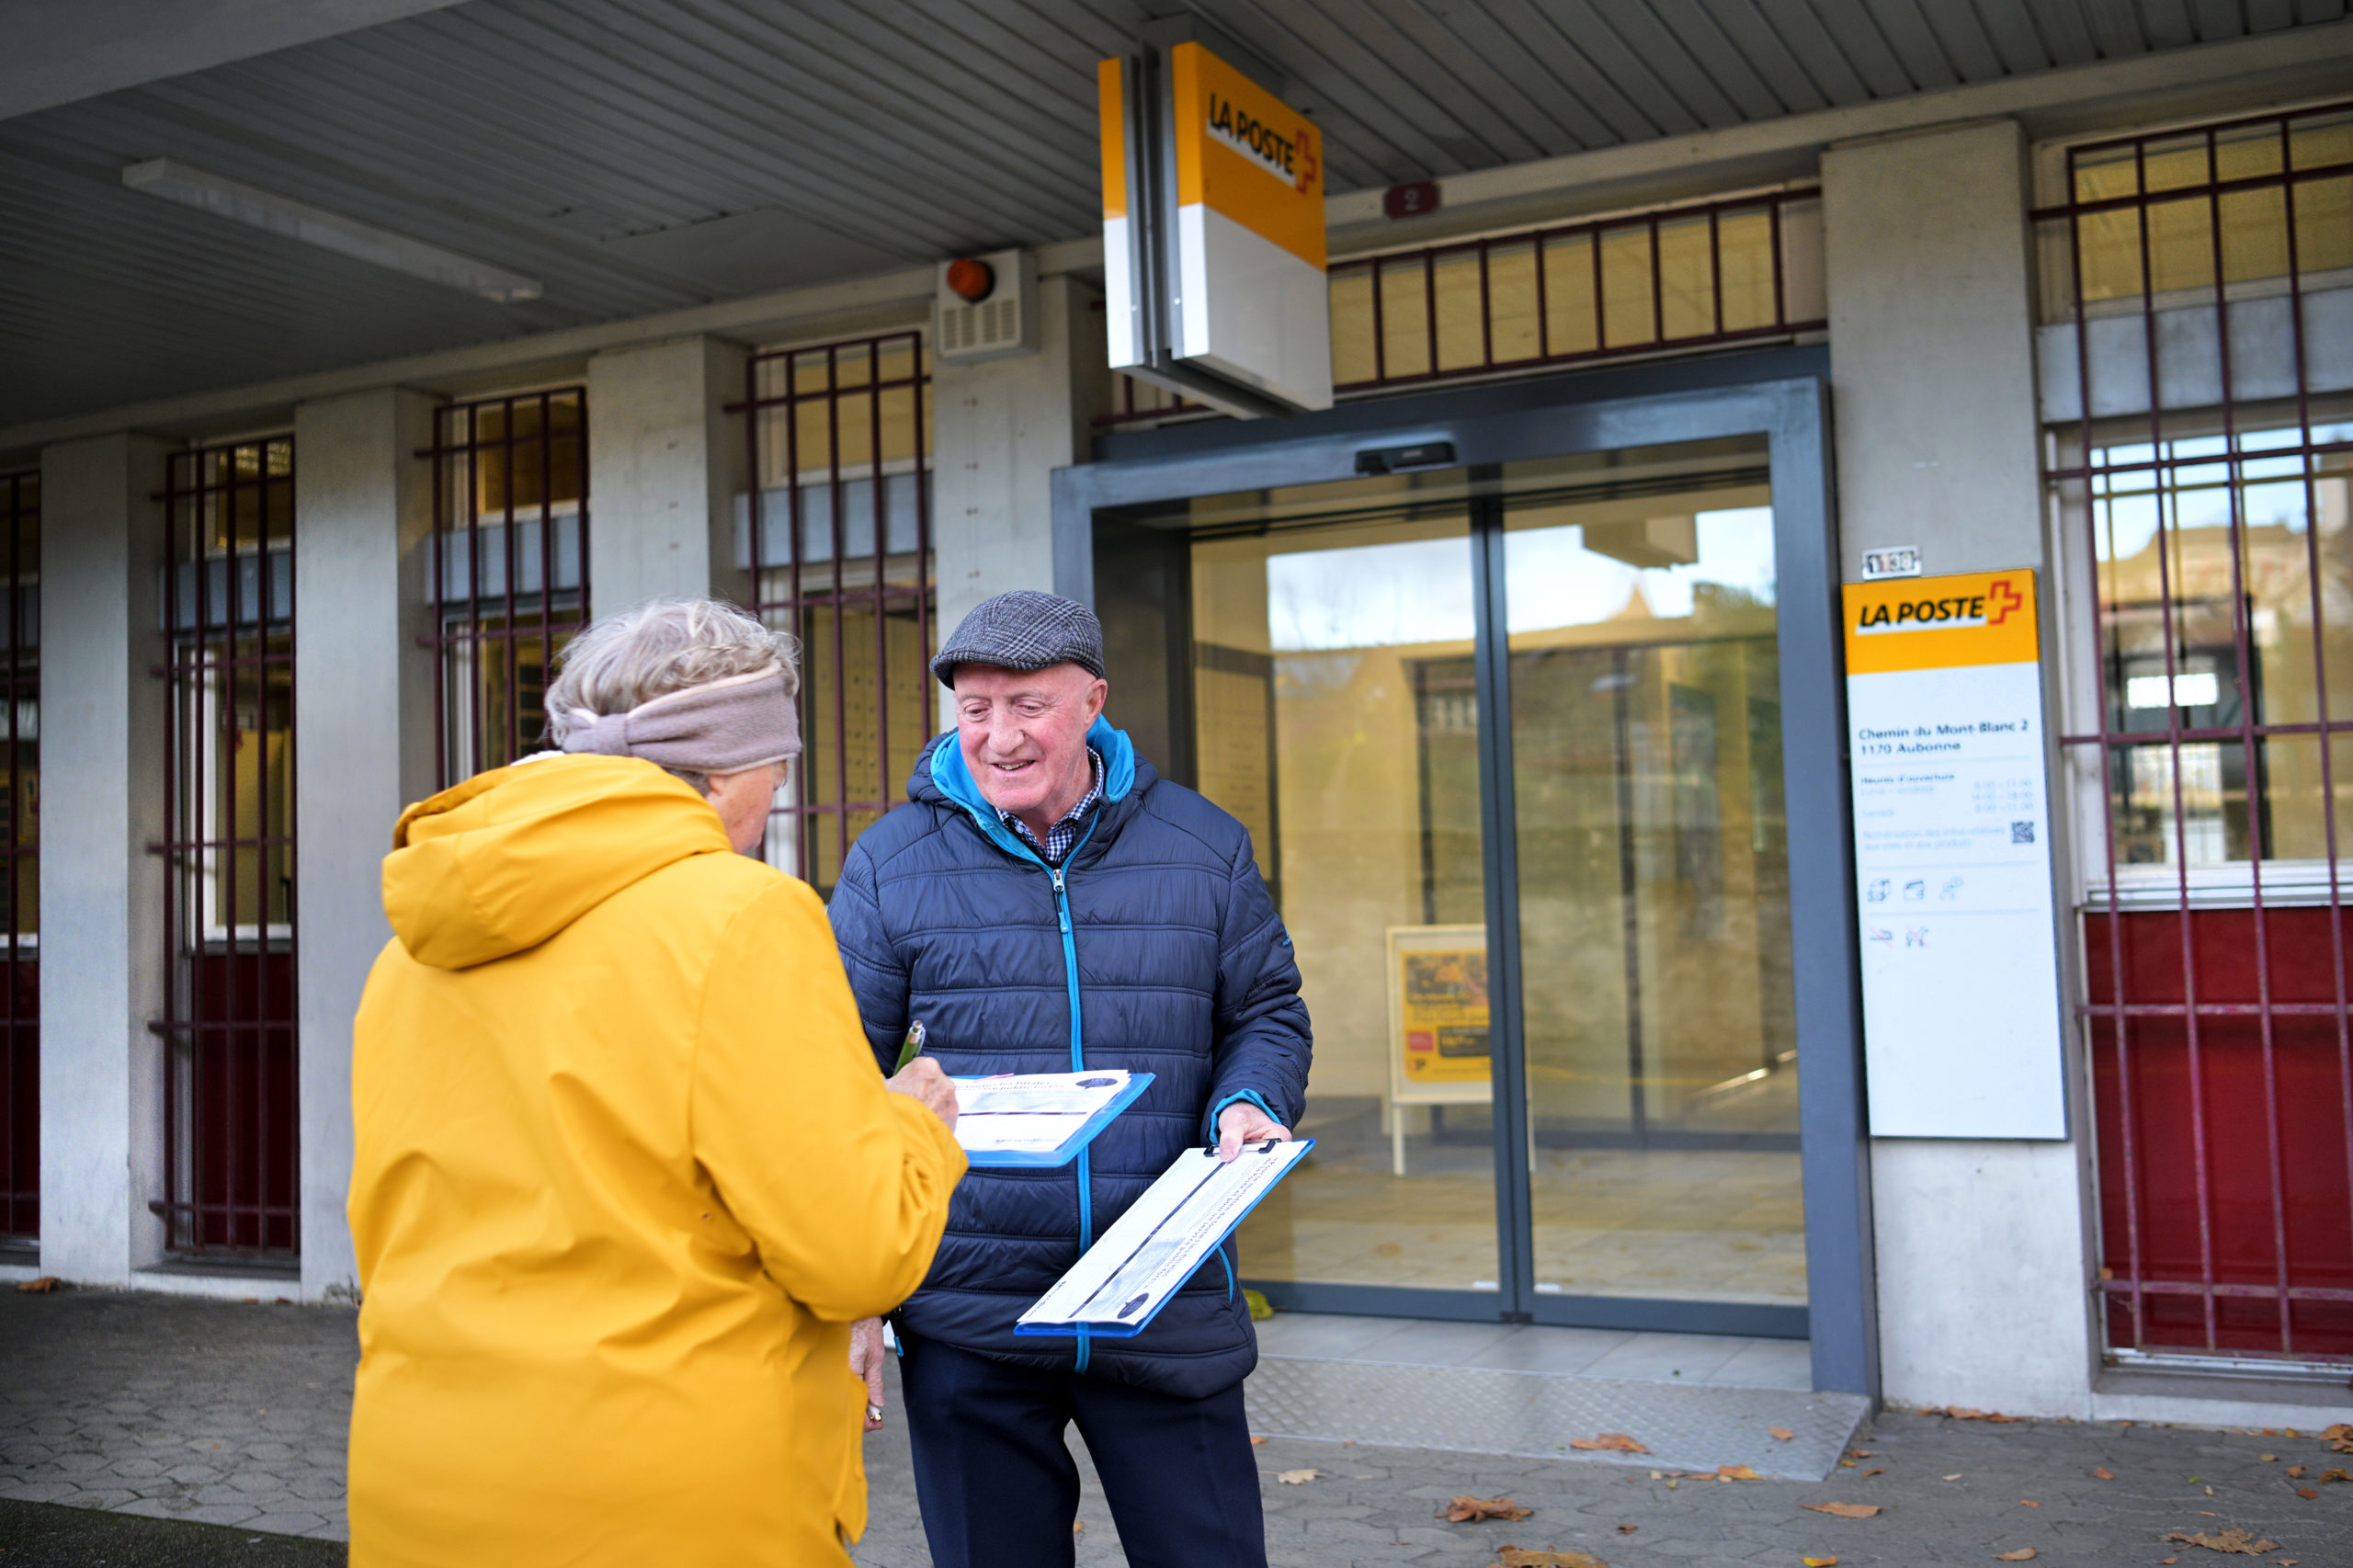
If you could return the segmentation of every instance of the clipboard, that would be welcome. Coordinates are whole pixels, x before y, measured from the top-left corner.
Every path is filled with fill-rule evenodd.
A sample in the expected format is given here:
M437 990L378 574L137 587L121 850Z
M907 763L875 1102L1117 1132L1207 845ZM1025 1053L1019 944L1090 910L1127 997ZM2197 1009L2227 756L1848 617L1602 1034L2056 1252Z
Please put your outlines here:
M1231 1164L1219 1162L1213 1150L1189 1149L1176 1160L1070 1269L1017 1321L1016 1335L1123 1337L1139 1335L1267 1194L1314 1146L1314 1139L1268 1140L1245 1146Z
M1153 1073L1107 1069L1077 1074L1020 1074L952 1078L960 1102L955 1135L972 1167L1050 1168L1067 1165L1154 1082Z

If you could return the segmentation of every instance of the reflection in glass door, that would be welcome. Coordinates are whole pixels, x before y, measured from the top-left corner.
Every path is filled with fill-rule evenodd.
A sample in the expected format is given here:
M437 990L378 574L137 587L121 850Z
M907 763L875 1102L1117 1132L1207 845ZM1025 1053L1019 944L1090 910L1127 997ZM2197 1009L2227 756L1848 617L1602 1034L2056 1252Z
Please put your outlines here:
M1503 489L1511 731L1535 1293L1804 1306L1806 1289L1770 494L1762 440L1713 442L1507 466Z
M1741 436L1193 497L1126 508L1107 524L1123 560L1159 560L1168 634L1133 640L1169 652L1175 770L1243 821L1296 949L1315 1029L1315 1062L1300 1131L1319 1140L1315 1153L1245 1222L1242 1268L1285 1304L1328 1309L1802 1334L1808 1307L1775 527L1768 441Z
M1177 520L1191 532L1192 683L1198 786L1244 822L1297 949L1315 1031L1315 1063L1301 1131L1319 1146L1247 1221L1241 1244L1250 1275L1272 1282L1496 1291L1498 1274L1483 913L1484 881L1477 789L1479 710L1469 688L1448 673L1467 666L1474 640L1469 509L1458 473L1444 486L1390 477L1198 501ZM1433 809L1461 796L1468 811Z

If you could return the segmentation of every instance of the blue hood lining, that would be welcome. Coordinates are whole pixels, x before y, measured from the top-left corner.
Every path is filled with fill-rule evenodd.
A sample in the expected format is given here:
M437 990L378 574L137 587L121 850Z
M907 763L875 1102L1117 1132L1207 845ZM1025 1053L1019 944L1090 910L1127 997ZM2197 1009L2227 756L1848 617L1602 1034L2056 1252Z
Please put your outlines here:
M963 758L958 735L952 731L941 736L932 749L929 764L931 780L944 796L966 811L981 832L999 847L1020 858L1036 859L1034 853L1010 832L981 792ZM1098 716L1086 736L1087 745L1103 757L1105 767L1104 793L1106 804L1122 800L1135 787L1136 752L1127 733L1112 727L1106 717Z

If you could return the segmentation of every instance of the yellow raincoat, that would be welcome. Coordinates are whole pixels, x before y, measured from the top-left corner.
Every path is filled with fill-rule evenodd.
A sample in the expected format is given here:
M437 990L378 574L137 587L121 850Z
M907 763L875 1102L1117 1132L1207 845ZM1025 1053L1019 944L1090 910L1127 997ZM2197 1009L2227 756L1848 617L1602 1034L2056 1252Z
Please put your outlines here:
M639 759L582 756L532 762L483 775L406 812L383 869L384 903L396 937L375 963L356 1023L353 1093L356 1159L348 1210L364 1296L349 1459L350 1557L356 1568L431 1565L841 1564L865 1521L861 1384L847 1369L848 1323L894 1307L927 1272L964 1160L951 1135L917 1102L881 1088L820 902L806 885L730 851L715 812L686 785Z

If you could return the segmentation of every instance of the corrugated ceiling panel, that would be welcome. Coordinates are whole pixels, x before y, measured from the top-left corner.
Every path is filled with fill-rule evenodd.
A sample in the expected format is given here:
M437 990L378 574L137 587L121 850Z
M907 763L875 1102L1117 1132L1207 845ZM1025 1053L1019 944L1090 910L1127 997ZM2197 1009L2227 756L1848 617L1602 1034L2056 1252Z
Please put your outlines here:
M0 124L0 423L650 312L1006 244L1038 244L1087 232L1097 210L1093 62L1138 34L1161 0L470 0L449 8ZM2345 0L1194 0L1193 8L1274 64L1324 127L1333 189L1377 186L2341 17ZM124 190L125 163L167 156L536 277L542 300L503 307Z

